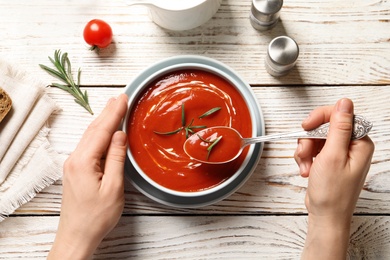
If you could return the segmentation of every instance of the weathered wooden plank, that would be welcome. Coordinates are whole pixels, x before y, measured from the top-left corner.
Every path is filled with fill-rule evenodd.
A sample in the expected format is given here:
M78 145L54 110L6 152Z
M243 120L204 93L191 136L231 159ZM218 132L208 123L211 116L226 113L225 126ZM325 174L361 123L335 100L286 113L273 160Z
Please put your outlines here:
M349 97L354 100L356 113L365 115L375 124L370 135L376 144L376 149L365 187L358 202L357 212L364 213L388 213L390 209L390 159L389 155L390 139L388 132L390 128L390 117L389 110L390 88L386 86L368 86L342 87L333 87L310 88L300 87L253 87L262 109L264 115L266 130L268 134L299 130L301 121L305 118L312 109L318 106L334 104L340 97ZM139 193L128 183L126 190L126 203L125 212L133 214L180 213L223 213L230 214L243 213L254 214L259 212L268 213L305 213L306 209L303 203L305 194L306 180L300 177L293 156L296 145L296 139L287 141L266 143L260 162L254 173L245 185L237 192L223 201L212 206L194 210L184 209L172 209L154 202ZM89 88L91 105L97 114L91 116L75 103L69 95L57 89L50 89L50 94L64 110L51 117L50 124L52 128L49 137L54 149L60 152L65 157L73 151L87 126L101 111L109 97L118 95L124 88ZM17 211L18 214L28 214L34 212L45 214L49 212L59 213L62 183L58 182L41 193L32 201Z
M390 40L390 33L388 29L390 10L390 2L377 0L369 1L362 0L344 1L331 0L327 1L285 1L281 14L281 22L272 31L258 32L251 27L249 20L250 1L241 1L225 0L216 15L204 25L192 30L180 32L171 32L160 28L151 21L145 8L125 5L124 1L100 1L88 2L69 1L65 3L55 3L46 0L28 1L0 1L0 30L4 36L0 48L0 53L44 80L50 82L50 78L38 67L38 63L48 63L47 56L52 54L55 49L61 49L68 52L74 65L83 69L82 84L92 85L101 84L105 85L126 84L141 71L153 63L171 56L187 54L203 55L220 60L233 68L248 82L252 84L278 85L289 84L389 84L390 80ZM300 57L296 67L287 77L276 79L268 75L263 65L267 46L271 39L280 35L289 35L297 41L300 47ZM82 31L87 21L93 18L101 18L110 22L114 31L114 43L107 50L102 50L99 56L89 51L82 37Z
M263 110L267 133L276 133L298 129L302 119L316 106L332 104L341 97L350 97L355 101L356 113L364 114L375 123L371 135L376 145L372 166L356 209L359 214L368 213L373 215L354 217L351 234L350 259L388 259L390 254L389 234L390 190L389 155L390 99L390 33L389 28L390 2L381 0L353 0L349 1L327 0L284 0L280 23L271 31L259 32L250 27L249 18L250 0L224 0L218 13L203 26L190 31L172 32L162 29L149 20L147 9L140 7L127 7L123 1L76 1L56 2L45 0L30 1L16 0L12 1L0 1L0 30L3 37L0 46L0 54L42 80L46 85L54 80L38 67L39 63L48 64L47 56L59 49L69 52L74 68L82 67L82 84L87 85L95 115L91 116L78 106L69 95L57 89L49 89L50 94L63 109L50 118L51 132L49 138L54 148L65 158L72 152L89 123L99 114L108 98L123 91L123 86L149 65L167 57L186 54L203 55L220 60L234 69L249 83L256 86L254 90ZM97 252L96 259L298 259L304 242L306 222L304 202L306 180L301 178L292 156L296 146L296 140L267 143L256 171L244 186L229 198L212 206L198 209L173 209L151 201L126 182L126 195L125 214L118 226L105 240ZM60 180L43 191L9 218L0 224L0 259L45 259L55 234L60 209L62 188ZM278 35L289 35L298 42L301 52L296 68L286 77L275 79L267 74L263 65L267 44ZM114 29L114 43L98 55L89 51L82 38L83 27L91 18L100 18L108 21Z
M304 243L307 225L306 216L209 216L123 216L118 225L106 238L101 244L95 255L94 259L272 259L299 259ZM0 224L0 237L2 242L0 246L0 259L45 259L54 238L58 222L58 217L29 217L17 218L11 217ZM349 252L349 259L359 259L376 260L387 259L390 254L390 232L388 228L390 220L389 216L354 216L351 231Z

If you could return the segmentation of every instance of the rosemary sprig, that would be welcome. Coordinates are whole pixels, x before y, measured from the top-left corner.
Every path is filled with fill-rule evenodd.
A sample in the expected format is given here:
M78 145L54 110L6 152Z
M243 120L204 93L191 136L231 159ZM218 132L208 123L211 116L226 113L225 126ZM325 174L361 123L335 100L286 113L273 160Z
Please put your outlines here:
M186 133L186 138L190 137L189 136L189 133L194 134L193 128L194 129L200 129L205 128L207 127L203 125L195 126L192 125L194 120L195 119L192 119L189 125L184 128Z
M161 135L172 135L177 133L181 131L182 129L183 131L183 127L181 127L173 131L165 132L154 131L154 133Z
M222 108L220 107L217 107L213 108L209 110L200 116L198 118L200 119L208 116L220 110Z
M182 126L184 127L186 123L185 114L185 108L184 101L181 106L181 114Z
M210 154L215 145L222 139L222 136L219 136L219 137L212 141L212 143L207 149L208 153L206 159L207 160L209 160Z
M52 83L51 86L59 88L71 94L75 98L74 101L86 109L89 113L93 115L93 112L89 104L88 96L86 89L83 93L79 88L80 82L81 69L79 68L77 76L77 82L74 81L72 74L71 67L71 63L66 52L62 54L60 50L55 50L54 55L54 59L50 57L48 58L55 67L55 70L49 67L41 64L38 65L49 74L61 80L66 84Z
M172 135L178 133L182 130L185 130L186 138L190 137L189 136L189 134L194 134L193 128L194 129L198 129L205 128L207 127L204 125L192 125L194 121L194 119L193 118L190 122L186 127L185 107L183 102L181 106L181 118L182 126L175 130L167 132L163 132L155 131L153 132L160 135Z
M207 149L208 153L206 157L206 160L209 160L210 154L215 145L222 139L222 136L220 136L217 138L213 140L209 140L205 139L198 134L197 133L198 138L202 141L209 144L212 144L207 147Z
M202 141L206 143L213 143L214 140L212 141L207 140L202 137L198 134L197 133L198 138Z

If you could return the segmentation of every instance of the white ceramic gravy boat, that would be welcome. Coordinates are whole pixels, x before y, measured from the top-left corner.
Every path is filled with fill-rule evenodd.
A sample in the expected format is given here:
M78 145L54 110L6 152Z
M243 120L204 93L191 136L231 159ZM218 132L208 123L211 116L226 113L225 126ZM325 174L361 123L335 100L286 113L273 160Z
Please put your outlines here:
M192 29L201 25L208 21L218 10L221 4L222 0L124 0L129 5L143 5L148 7L150 12L150 16L153 21L160 26L167 29L176 31Z

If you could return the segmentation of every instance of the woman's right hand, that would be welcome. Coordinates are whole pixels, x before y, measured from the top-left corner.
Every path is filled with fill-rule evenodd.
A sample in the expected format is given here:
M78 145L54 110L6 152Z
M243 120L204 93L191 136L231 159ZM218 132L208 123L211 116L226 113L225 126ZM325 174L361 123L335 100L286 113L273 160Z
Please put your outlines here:
M345 259L349 238L350 225L353 213L367 174L369 170L374 150L374 144L368 136L361 139L350 141L353 128L353 102L348 99L340 99L335 106L321 107L312 111L307 119L301 125L306 130L310 130L322 124L330 121L330 129L327 140L302 139L298 140L298 147L295 153L295 159L300 168L301 176L309 178L305 202L309 215L307 236L302 259Z

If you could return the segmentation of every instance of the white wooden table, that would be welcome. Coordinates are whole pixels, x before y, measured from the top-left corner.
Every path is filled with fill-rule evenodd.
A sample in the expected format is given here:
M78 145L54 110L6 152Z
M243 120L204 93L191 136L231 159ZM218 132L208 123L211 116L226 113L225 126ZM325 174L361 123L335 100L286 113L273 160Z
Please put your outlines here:
M281 22L274 29L264 32L254 31L249 22L250 0L224 0L217 14L205 25L189 31L173 32L162 29L150 21L146 8L126 6L123 1L99 1L0 0L0 54L49 84L54 80L38 67L39 63L48 64L48 58L57 49L68 52L73 66L82 68L82 86L88 90L95 116L91 116L75 103L70 95L58 89L48 89L49 93L63 109L50 118L52 147L65 157L72 152L87 126L103 108L108 98L120 94L127 83L146 67L166 57L183 54L197 54L217 59L232 67L252 86L263 110L267 134L300 129L300 122L316 106L334 104L340 97L350 97L355 103L356 113L363 114L374 122L371 136L376 145L372 166L357 206L352 226L349 254L351 259L390 259L390 24L390 0L313 0L309 1L285 0L281 15ZM118 225L103 242L95 254L97 259L299 259L304 242L307 222L304 199L307 180L300 177L293 156L296 140L266 144L258 167L246 184L230 197L214 205L197 209L176 209L167 207L150 200L127 183L125 211ZM61 200L61 180L46 189L0 224L0 259L44 259L50 249L58 224ZM280 35L287 35L297 40L301 52L296 68L286 77L276 79L267 74L263 64L267 46L271 39ZM89 51L81 34L86 23L92 18L100 18L110 23L114 32L114 43L98 55Z

